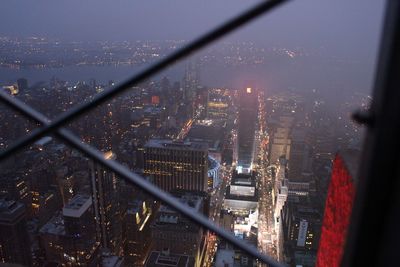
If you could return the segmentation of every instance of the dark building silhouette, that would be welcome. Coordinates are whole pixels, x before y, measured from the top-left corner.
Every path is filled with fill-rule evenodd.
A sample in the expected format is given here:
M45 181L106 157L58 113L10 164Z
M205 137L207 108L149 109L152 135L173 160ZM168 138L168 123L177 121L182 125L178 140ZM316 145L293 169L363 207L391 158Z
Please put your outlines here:
M32 264L30 242L26 225L26 211L24 205L18 202L2 199L0 202L0 262L14 263L18 263L29 267Z
M284 256L287 262L294 266L298 265L307 266L313 266L315 263L319 241L321 225L322 225L321 219L322 217L318 209L315 208L310 205L304 205L299 203L295 203L291 201L287 201L284 206L281 212L282 228L284 241L283 245L284 251Z
M120 181L113 172L107 170L99 164L91 162L90 167L91 173L90 171L92 190L92 194L95 214L97 227L97 235L103 250L111 253L111 254L119 256L123 254L123 247L124 239L123 232L124 214L122 211L120 200ZM109 151L104 154L105 159L114 159L116 155Z
M301 127L297 127L292 130L291 139L291 145L290 149L289 160L288 177L290 181L309 182L308 176L305 174L309 174L311 172L312 156L311 143L309 135L305 126L301 125Z
M27 79L23 78L21 78L17 80L17 84L19 93L23 92L28 89L28 83Z
M90 196L77 194L63 209L62 213L58 213L49 220L40 230L40 244L45 256L45 264L60 264L63 266L82 266L93 267L98 266L100 259L100 244L96 238L96 227L92 200Z
M237 166L239 172L248 172L251 168L253 161L254 155L255 135L257 116L257 94L254 88L249 87L239 92L240 101L239 99L239 115L238 138L238 161Z
M124 261L127 266L143 266L146 259L150 252L152 242L150 225L155 213L155 208L152 201L148 200L148 201L137 199L128 203L126 218L126 241L124 251Z
M29 216L32 203L32 195L29 188L26 177L24 177L22 173L8 173L1 177L0 178L0 194L10 199L20 202L24 204L28 215Z
M200 226L192 222L178 212L164 205L162 205L159 210L154 221L151 226L152 230L153 248L154 251L161 251L166 250L172 253L180 255L186 255L195 259L195 264L191 266L201 266L204 257L205 249L205 232ZM177 198L181 203L185 204L194 212L204 213L205 200L202 196L190 193L184 193Z

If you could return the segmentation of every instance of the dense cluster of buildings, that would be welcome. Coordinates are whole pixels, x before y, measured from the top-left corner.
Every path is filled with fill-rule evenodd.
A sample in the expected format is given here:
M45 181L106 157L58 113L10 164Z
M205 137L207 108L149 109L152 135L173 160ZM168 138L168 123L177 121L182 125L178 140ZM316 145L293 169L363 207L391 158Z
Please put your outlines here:
M158 82L148 81L132 89L130 93L117 98L72 123L71 127L84 141L96 146L107 160L117 160L161 189L168 192L194 212L202 214L250 245L259 248L268 243L269 251L279 260L293 266L313 266L316 261L323 219L325 194L327 190L331 165L336 149L348 146L343 137L324 125L328 120L321 111L321 101L308 102L301 96L289 93L266 97L254 86L233 90L222 88L205 88L200 85L197 63L187 65L182 83L172 83L165 77ZM0 262L18 263L27 266L99 266L108 267L131 266L214 266L219 267L256 266L257 260L230 245L151 196L146 195L97 163L50 137L45 137L10 159L0 167ZM98 84L94 81L72 85L54 78L49 84L40 83L30 87L25 79L18 80L16 84L5 88L11 95L27 102L49 117L54 117L83 99L88 101L107 86ZM5 147L23 133L30 132L34 126L17 114L10 116L3 110L0 114L0 124L8 127L0 129L0 147ZM43 105L50 95L55 100L55 105Z

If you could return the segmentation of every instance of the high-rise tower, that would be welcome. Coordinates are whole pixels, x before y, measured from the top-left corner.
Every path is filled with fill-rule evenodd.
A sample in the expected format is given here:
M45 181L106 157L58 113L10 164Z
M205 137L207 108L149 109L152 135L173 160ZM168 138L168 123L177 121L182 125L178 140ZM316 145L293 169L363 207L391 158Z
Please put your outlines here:
M254 155L255 135L257 115L257 109L258 105L257 100L257 93L255 89L250 87L248 87L239 92L239 114L238 137L238 161L237 166L238 172L249 172L252 166Z
M99 164L95 163L91 163L90 170L91 168L91 176L92 194L94 206L98 238L100 239L100 243L103 249L116 255L122 255L123 245L123 235L122 231L123 221L123 214L121 210L119 187L119 182L115 174L107 170ZM104 154L105 159L114 159L116 155L109 151Z

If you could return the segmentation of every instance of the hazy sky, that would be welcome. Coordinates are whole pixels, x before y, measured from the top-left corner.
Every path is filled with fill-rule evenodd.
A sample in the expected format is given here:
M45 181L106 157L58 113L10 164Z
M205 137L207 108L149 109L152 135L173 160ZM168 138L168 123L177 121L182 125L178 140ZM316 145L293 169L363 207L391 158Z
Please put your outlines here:
M190 39L258 2L253 0L67 0L63 1L45 0L2 0L0 14L0 35L15 36L27 36L38 35L73 40L125 40L148 39ZM340 51L351 50L358 53L372 53L376 47L384 6L384 0L292 0L287 4L233 35L231 38L276 44L311 47L323 45L332 45Z

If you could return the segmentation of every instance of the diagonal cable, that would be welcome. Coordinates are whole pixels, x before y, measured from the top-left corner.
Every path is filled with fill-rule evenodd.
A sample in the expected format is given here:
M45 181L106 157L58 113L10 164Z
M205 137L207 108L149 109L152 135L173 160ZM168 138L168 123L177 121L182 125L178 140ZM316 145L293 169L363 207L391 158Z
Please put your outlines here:
M262 254L254 247L247 244L230 233L211 222L208 218L203 215L190 210L187 205L181 203L169 194L146 180L139 175L132 172L127 168L116 161L105 158L102 152L91 146L85 143L71 132L64 128L58 128L54 134L90 158L116 174L127 182L135 185L150 195L168 205L187 217L194 222L209 230L245 252L272 267L282 267L283 265L275 261L272 257ZM0 92L0 99L7 105L13 109L21 113L25 116L45 126L51 124L50 120L42 114L21 101L3 92Z
M85 113L108 100L157 73L179 60L183 59L192 53L202 48L225 35L244 25L252 20L282 4L290 0L270 0L263 1L240 15L230 20L200 37L189 44L149 67L135 76L115 87L96 95L91 101L84 103L78 105L65 112L51 122L38 129L33 130L29 135L25 136L14 143L0 153L0 160L7 158L15 152L19 150L45 135L70 122L77 117Z

